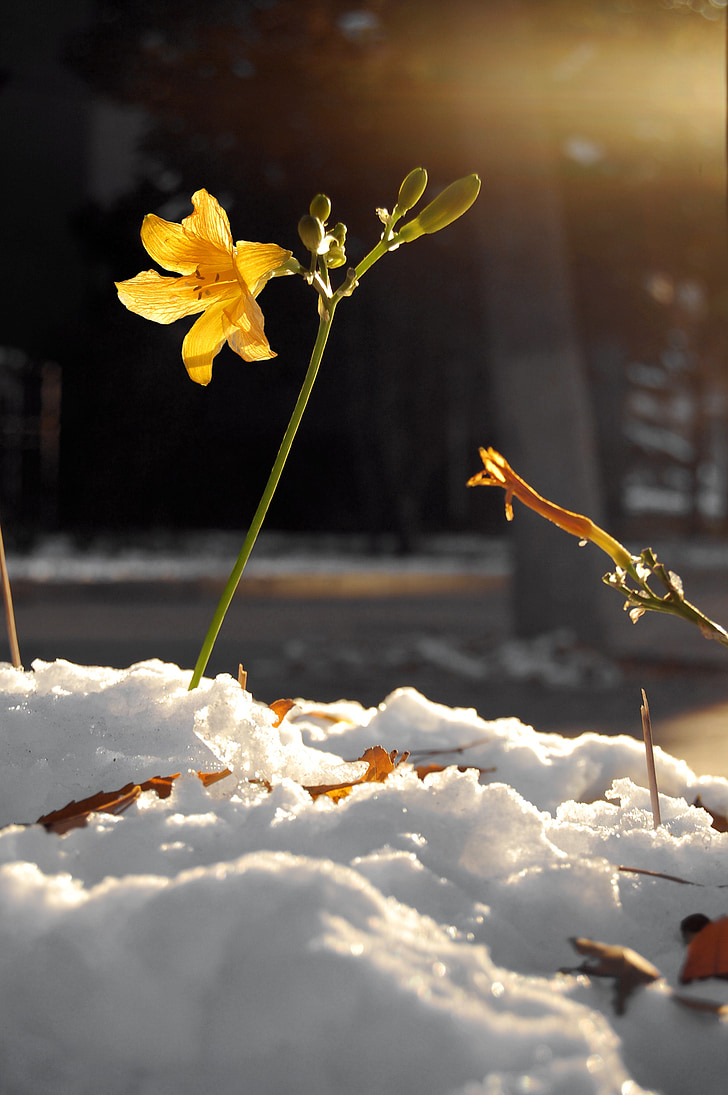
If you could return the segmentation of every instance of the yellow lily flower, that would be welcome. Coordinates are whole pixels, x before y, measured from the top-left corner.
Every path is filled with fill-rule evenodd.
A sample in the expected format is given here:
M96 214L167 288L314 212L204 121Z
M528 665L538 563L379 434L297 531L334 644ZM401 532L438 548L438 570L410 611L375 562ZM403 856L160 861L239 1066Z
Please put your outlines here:
M468 480L467 486L492 485L501 487L506 491L505 505L507 521L513 519L512 500L514 496L531 509L581 540L593 542L612 558L617 566L631 571L635 562L626 548L587 517L565 509L549 501L536 492L527 482L517 475L502 455L492 448L485 449L481 447L479 451L485 470L477 473Z
M178 224L149 213L144 219L141 231L142 243L152 259L162 267L181 276L165 277L153 270L145 271L126 281L115 283L121 302L131 311L153 321L166 324L188 315L202 313L185 337L182 349L183 361L192 380L206 386L211 379L213 360L226 341L233 350L247 362L275 357L264 333L264 316L255 299L266 283L291 256L291 252L276 245L239 241L234 244L227 214L214 197L202 188L192 196L193 213Z

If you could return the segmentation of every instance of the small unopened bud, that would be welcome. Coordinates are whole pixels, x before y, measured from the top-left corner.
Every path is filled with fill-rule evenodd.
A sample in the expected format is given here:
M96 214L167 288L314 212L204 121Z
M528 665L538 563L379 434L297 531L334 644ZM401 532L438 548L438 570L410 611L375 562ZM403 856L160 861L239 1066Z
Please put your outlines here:
M325 223L331 212L331 200L325 195L319 192L312 200L309 207L309 212L311 216Z
M342 223L338 222L331 231L331 234L337 242L338 245L343 248L345 244L347 232L346 226Z
M480 179L475 173L453 182L443 191L412 221L407 223L400 229L395 238L402 242L410 242L424 234L431 234L446 227L465 213L477 198L480 188Z
M334 243L325 254L324 259L326 266L331 269L335 269L345 265L347 260L345 250Z
M427 171L423 168L419 167L412 170L406 177L401 184L398 196L396 210L401 216L415 206L422 196L426 187L428 179Z
M312 215L308 214L300 218L298 225L298 233L305 247L313 254L318 254L320 246L324 237L324 228L320 219Z

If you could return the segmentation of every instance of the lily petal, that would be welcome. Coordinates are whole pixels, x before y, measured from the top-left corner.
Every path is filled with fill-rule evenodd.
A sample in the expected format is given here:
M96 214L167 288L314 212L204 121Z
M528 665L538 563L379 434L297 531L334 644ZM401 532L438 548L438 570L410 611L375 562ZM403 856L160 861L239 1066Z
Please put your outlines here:
M264 332L264 319L262 311L252 296L242 296L232 309L227 309L225 314L229 325L227 340L231 348L246 361L266 360L278 356L271 349Z
M194 212L182 220L182 226L185 231L192 233L201 240L206 240L216 248L229 254L232 253L233 243L229 220L227 214L215 198L204 189L195 192L192 197Z
M208 285L200 293L200 283L194 276L184 277L165 277L152 270L142 272L133 278L116 284L119 298L128 309L136 314L159 323L168 324L183 317L201 312L216 300L227 302L234 298L240 290L237 283L226 282L219 285Z
M235 265L238 273L253 296L257 296L274 271L291 257L292 252L284 249L275 244L265 244L243 241L238 241L235 246L234 255Z
M232 269L233 242L227 215L215 198L205 190L198 190L192 197L194 213L183 219L181 224L164 220L155 214L148 214L144 219L141 231L143 245L154 261L165 269L183 274L192 274L201 263L217 270Z
M193 274L200 264L213 265L223 268L232 266L232 258L229 252L221 251L208 241L188 232L179 224L167 221L154 214L148 214L143 220L141 232L142 243L152 259L165 269L187 275Z
M225 302L217 302L212 305L197 319L183 341L182 356L189 375L192 380L204 386L210 382L212 375L212 361L225 343L230 324L225 314Z

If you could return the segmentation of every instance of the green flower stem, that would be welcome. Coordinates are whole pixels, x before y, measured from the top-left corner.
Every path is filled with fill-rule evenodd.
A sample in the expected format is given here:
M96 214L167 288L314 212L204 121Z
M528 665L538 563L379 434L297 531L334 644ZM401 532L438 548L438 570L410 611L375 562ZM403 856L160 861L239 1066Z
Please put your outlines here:
M330 331L337 301L335 297L328 303L327 314L320 319L317 336L305 378L262 496L254 515L241 550L225 587L202 645L189 687L191 691L198 686L203 675L219 632L267 513L288 457L316 378Z
M385 233L385 238L379 241L375 246L355 268L355 274L357 279L361 278L365 272L389 250L392 249L391 239L387 238Z
M644 581L640 581L641 585L646 594L643 600L639 594L629 601L633 606L680 617L699 627L705 637L715 639L723 645L728 646L728 634L724 628L709 618L696 607L682 597L676 597L670 594L662 598L657 596Z
M328 338L337 304L345 296L349 295L359 278L392 247L391 236L391 224L385 235L365 257L340 289L331 294L328 282L328 270L324 267L323 278L317 274L319 285L313 284L320 296L320 316L318 333L304 381L264 491L247 533L244 543L219 601L196 663L189 687L191 691L199 685L226 614L239 583L267 513L288 457L318 372Z
M723 627L711 620L692 604L686 601L682 601L676 604L658 599L656 604L649 605L653 610L678 616L699 627L705 637L715 639L723 645L728 647L728 634Z
M630 562L623 567L618 566L616 572L605 575L603 579L606 584L620 592L625 598L625 607L635 623L647 610L678 616L697 626L706 638L713 638L728 648L728 632L720 625L709 618L695 606L685 599L682 580L673 571L668 571L664 564L659 563L651 548L646 548L638 557L630 556ZM651 575L657 578L667 592L660 597L650 586L648 580ZM628 574L638 588L632 588L627 581Z

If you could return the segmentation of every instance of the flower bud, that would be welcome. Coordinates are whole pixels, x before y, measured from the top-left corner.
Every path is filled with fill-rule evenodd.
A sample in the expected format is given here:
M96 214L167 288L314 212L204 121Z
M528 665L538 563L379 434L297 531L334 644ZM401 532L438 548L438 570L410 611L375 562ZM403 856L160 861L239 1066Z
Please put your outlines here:
M334 243L329 248L324 257L325 265L332 270L344 266L347 260L344 249Z
M412 221L407 223L400 229L395 238L401 242L410 242L422 235L436 232L447 226L467 211L478 196L481 184L479 178L475 173L453 182L443 191Z
M346 226L342 223L338 222L331 231L331 234L337 242L337 243L342 249L345 244L347 232Z
M313 254L318 254L320 246L324 237L324 228L320 219L312 215L308 214L300 218L298 225L298 233L305 247Z
M315 196L312 200L309 207L309 214L323 223L325 223L331 212L331 200L325 195L321 193Z
M400 187L397 202L396 212L402 215L414 207L423 195L428 179L427 171L423 168L419 167L412 170L406 177Z

